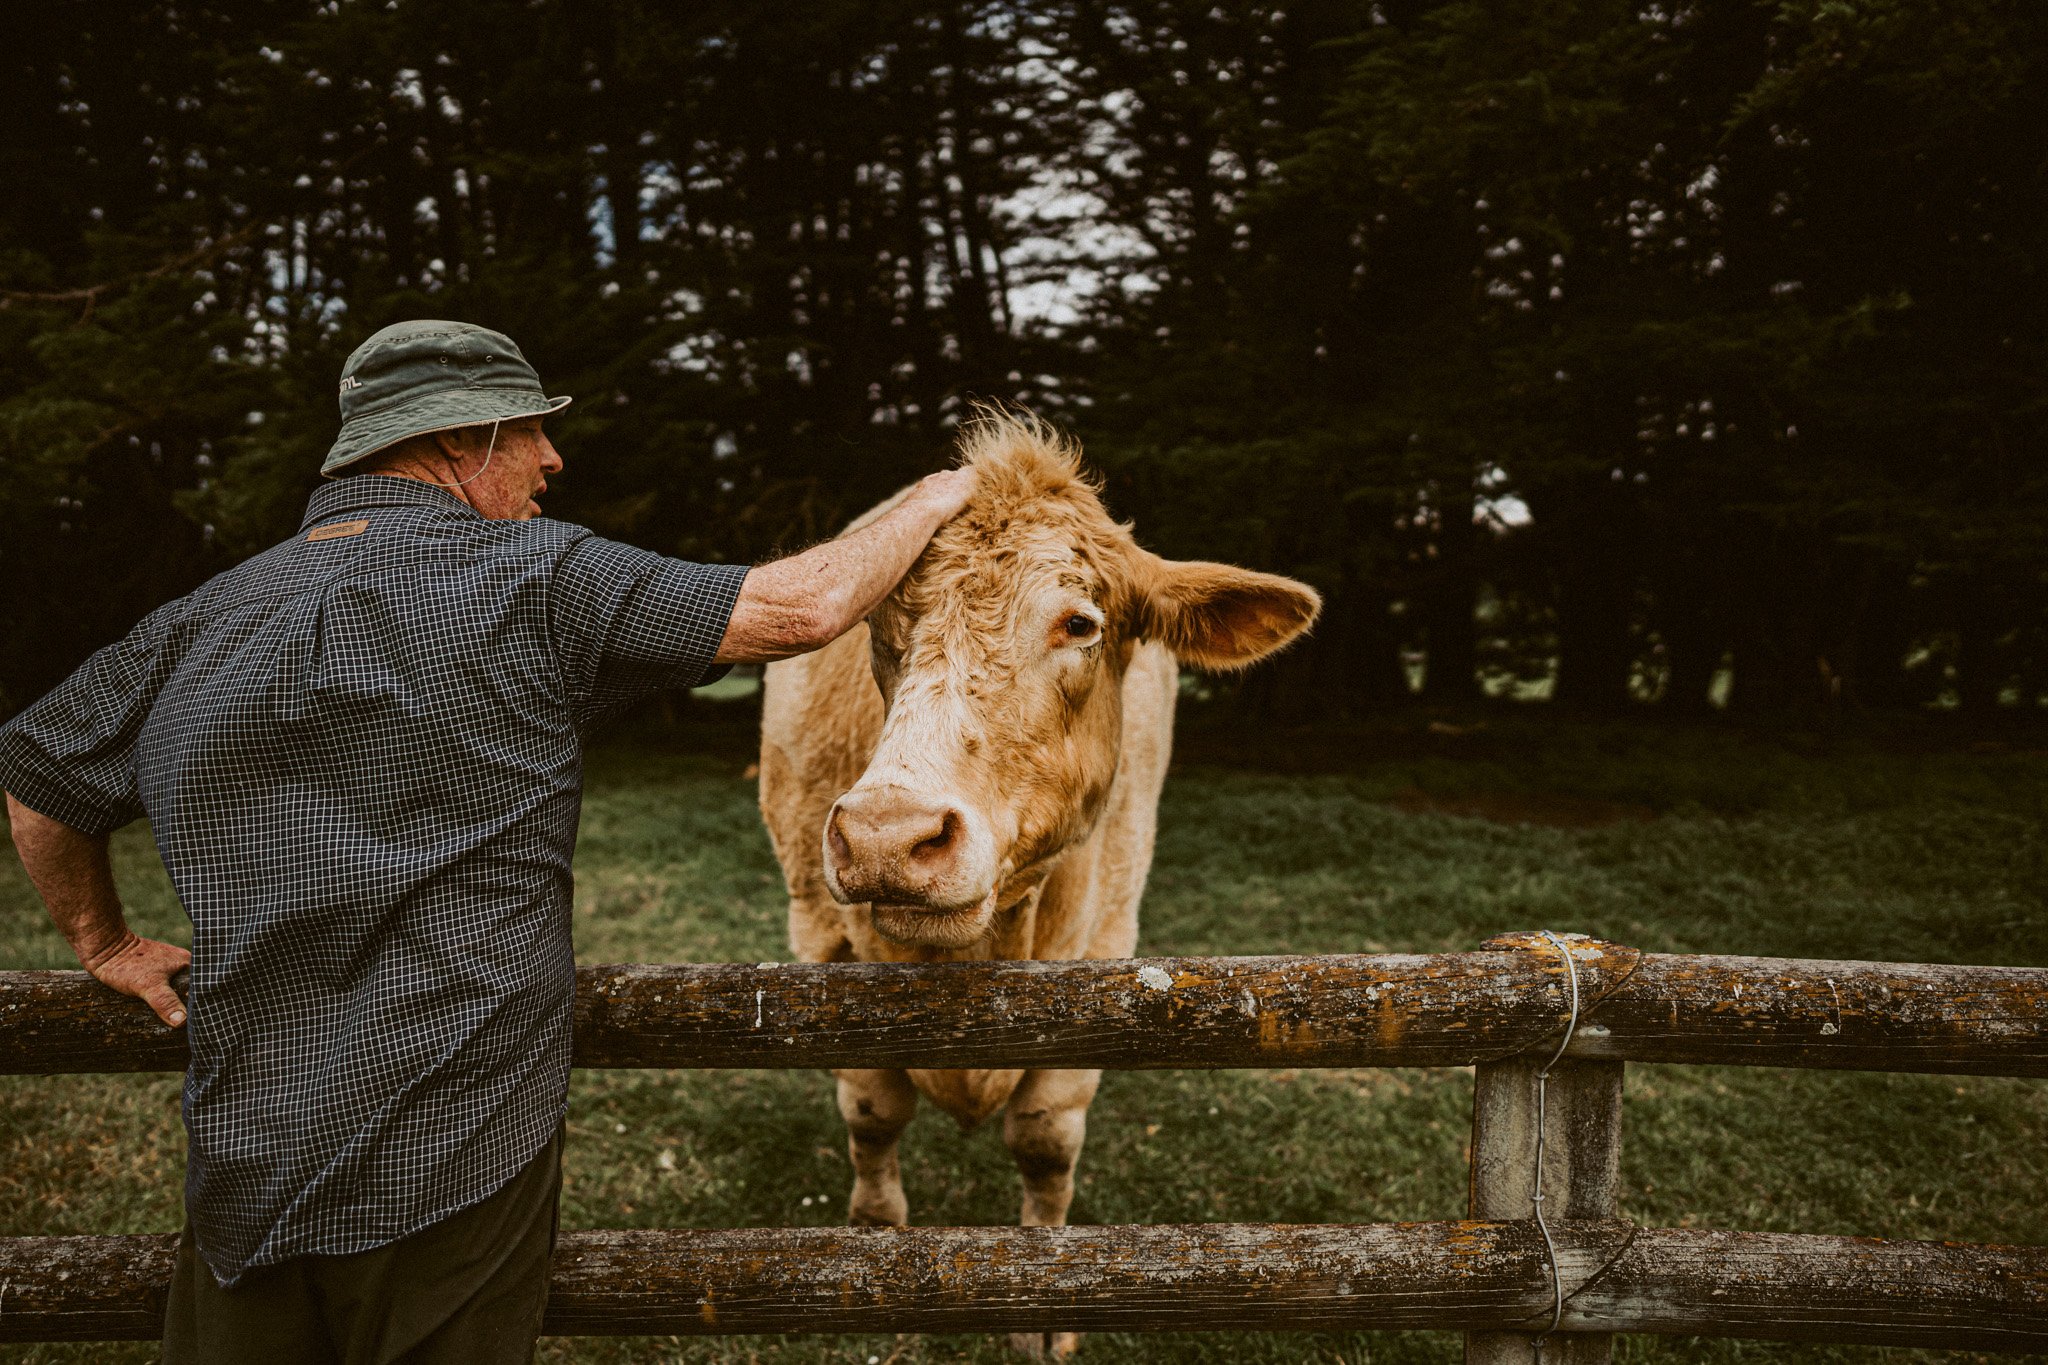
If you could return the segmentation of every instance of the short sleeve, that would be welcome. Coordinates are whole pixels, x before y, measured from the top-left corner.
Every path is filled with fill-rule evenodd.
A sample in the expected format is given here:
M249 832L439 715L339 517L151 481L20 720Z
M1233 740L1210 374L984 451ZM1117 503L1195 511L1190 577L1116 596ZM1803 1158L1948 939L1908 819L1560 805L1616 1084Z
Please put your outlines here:
M60 685L0 727L0 786L29 808L87 834L105 834L143 816L134 757L138 736L175 662L165 608L144 619L127 637L98 651Z
M746 576L747 566L691 563L592 536L577 541L558 564L550 593L550 623L572 709L582 723L661 690L699 686L725 673L712 665Z

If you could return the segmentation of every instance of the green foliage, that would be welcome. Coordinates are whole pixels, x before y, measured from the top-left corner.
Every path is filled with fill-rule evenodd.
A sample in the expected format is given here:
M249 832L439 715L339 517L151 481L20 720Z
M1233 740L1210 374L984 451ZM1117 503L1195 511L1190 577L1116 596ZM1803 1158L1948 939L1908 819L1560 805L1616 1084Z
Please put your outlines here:
M384 322L439 313L506 329L574 405L554 425L570 463L549 510L656 549L701 558L750 559L830 533L860 508L940 461L966 397L1029 401L1080 432L1144 537L1179 554L1228 555L1314 580L1329 602L1316 636L1243 692L1254 711L1288 721L1368 713L1406 698L1411 665L1433 701L1468 701L1481 673L1543 680L1563 702L1701 709L1728 664L1737 708L1794 712L1949 700L1975 712L2048 696L2048 349L2044 349L2048 12L2026 0L1692 0L1679 4L1323 0L1221 7L1189 0L802 7L424 0L380 7L299 0L60 0L25 11L8 54L9 195L0 221L0 714L18 707L145 610L292 527L335 424L332 386L346 352ZM1073 270L1098 286L1035 318L1014 310Z
M1953 665L1966 708L2037 697L2048 461L2039 441L2043 364L2038 130L2048 118L2039 7L1707 3L1646 7L1589 1L1557 5L1384 4L1287 73L1310 98L1274 109L1254 132L1191 108L1179 134L1135 142L1184 205L1208 206L1230 250L1198 263L1162 254L1140 309L1109 302L1097 368L1113 455L1200 469L1226 423L1240 460L1270 477L1268 504L1321 496L1302 538L1359 536L1350 519L1365 505L1380 579L1334 592L1319 643L1287 666L1323 710L1373 702L1385 666L1318 667L1317 654L1385 657L1404 644L1427 649L1430 691L1454 700L1471 687L1474 599L1489 596L1520 616L1534 649L1560 656L1559 698L1619 706L1635 673L1678 708L1701 707L1724 656L1733 655L1736 704L1765 710L1848 699L1887 705L1930 695ZM1471 535L1464 509L1480 493L1521 498L1535 523L1511 535ZM1297 481L1289 461L1262 462L1261 441L1349 451L1316 471L1343 496ZM1155 58L1194 85L1233 74L1192 50ZM1217 165L1273 163L1219 193ZM1132 78L1104 66L1103 100ZM1917 687L1903 668L1909 652L1926 661ZM1285 45L1248 46L1270 62Z
M1013 54L1045 21L982 3L818 10L422 0L402 6L54 4L38 12L10 53L15 201L0 213L0 457L1 595L0 714L15 709L153 604L290 531L335 428L334 381L346 352L379 325L438 314L491 324L518 338L552 388L580 399L555 427L572 465L550 510L659 550L707 559L748 558L819 536L944 456L944 427L966 391L1012 397L1031 348L1007 323L1007 248L1019 229L998 209L1046 145L1045 91L1014 70ZM52 591L64 577L96 585L87 599Z

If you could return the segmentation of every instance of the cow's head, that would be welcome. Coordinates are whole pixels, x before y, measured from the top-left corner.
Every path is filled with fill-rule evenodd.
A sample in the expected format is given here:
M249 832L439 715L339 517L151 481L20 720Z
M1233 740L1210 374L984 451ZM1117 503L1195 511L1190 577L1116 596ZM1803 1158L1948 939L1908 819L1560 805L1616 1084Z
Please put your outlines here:
M963 947L987 934L998 914L1033 892L1060 855L1092 829L1116 774L1123 718L1122 683L1135 647L1156 640L1189 665L1211 670L1240 668L1284 646L1307 628L1321 605L1315 591L1290 579L1213 563L1167 561L1144 550L1104 512L1095 484L1080 472L1077 449L1034 420L990 414L962 430L962 457L980 476L969 508L944 527L896 591L870 617L873 671L888 710L879 746L860 781L834 804L824 828L826 883L841 904L872 902L877 929L894 940L938 947Z

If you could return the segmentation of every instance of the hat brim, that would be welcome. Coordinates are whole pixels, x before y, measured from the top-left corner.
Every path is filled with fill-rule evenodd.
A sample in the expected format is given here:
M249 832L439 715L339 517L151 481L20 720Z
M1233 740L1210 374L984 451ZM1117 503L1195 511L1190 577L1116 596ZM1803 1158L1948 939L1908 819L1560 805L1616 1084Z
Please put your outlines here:
M471 388L427 394L412 401L361 414L344 423L320 470L323 477L332 477L336 472L414 436L558 412L570 404L571 397L551 397L526 389Z

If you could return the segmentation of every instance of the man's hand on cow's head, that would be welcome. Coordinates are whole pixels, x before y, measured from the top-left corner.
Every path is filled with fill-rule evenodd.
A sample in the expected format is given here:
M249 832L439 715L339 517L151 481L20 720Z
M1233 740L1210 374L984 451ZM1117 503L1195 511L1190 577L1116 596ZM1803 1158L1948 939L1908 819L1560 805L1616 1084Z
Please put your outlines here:
M144 1000L167 1026L178 1027L186 1021L185 1007L172 984L173 976L191 963L190 952L175 945L128 933L125 937L89 959L81 958L86 968L99 981L117 991Z
M937 511L941 512L940 521L949 520L963 510L974 494L979 477L972 468L956 468L925 476L915 487L913 496L928 503Z
M887 505L888 510L826 543L781 560L752 568L747 574L715 658L720 663L767 662L818 649L861 622L919 558L938 527L961 512L975 493L978 477L972 469L953 469L927 476Z

